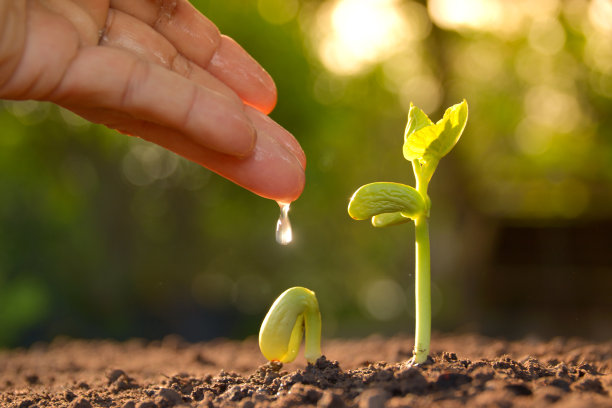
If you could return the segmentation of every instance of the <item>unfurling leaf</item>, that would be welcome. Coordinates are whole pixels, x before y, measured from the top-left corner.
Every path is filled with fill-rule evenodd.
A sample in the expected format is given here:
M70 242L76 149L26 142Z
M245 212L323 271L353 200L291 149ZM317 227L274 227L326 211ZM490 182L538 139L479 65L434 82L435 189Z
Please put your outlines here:
M415 137L414 134L424 128L427 128L435 125L422 110L411 103L410 109L408 115L408 120L404 135L404 140L403 153L405 158L410 161L421 159L424 152L431 141L431 140L425 138L426 135Z
M378 182L365 185L359 188L353 195L350 200L348 208L349 215L353 218L359 220L368 219L379 214L394 213L400 212L402 216L409 218L413 218L428 211L425 201L419 192L414 188L410 186L398 183L384 182Z
M436 162L451 151L459 139L465 127L468 116L468 109L467 102L464 100L459 104L454 105L447 109L442 119L435 124L429 121L430 125L426 125L428 118L421 110L411 105L408 123L404 140L403 153L405 158L410 161L418 160L424 164L431 162ZM414 121L414 125L410 124Z

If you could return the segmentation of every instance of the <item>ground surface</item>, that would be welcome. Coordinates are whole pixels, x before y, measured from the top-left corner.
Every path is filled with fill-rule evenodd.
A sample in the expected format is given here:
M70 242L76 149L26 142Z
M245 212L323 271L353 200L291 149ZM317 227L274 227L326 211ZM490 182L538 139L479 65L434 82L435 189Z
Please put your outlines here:
M612 407L612 342L593 344L578 340L556 339L545 342L534 340L510 342L471 335L454 336L433 336L432 362L420 367L408 367L405 363L411 355L412 339L403 337L391 338L372 337L361 340L331 340L323 342L323 351L327 357L310 366L299 360L282 368L267 364L259 352L255 339L238 342L220 340L206 343L189 344L172 336L157 342L132 341L124 342L57 340L50 344L38 344L26 350L0 351L0 408L64 407L75 408L103 407L146 408L236 406L241 408L310 406L327 407L459 407Z

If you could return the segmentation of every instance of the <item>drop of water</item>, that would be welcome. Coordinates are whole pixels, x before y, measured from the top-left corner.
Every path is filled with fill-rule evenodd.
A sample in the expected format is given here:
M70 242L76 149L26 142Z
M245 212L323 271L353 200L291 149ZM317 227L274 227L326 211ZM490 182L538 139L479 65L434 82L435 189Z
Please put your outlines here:
M279 244L284 245L288 245L292 240L292 229L289 218L288 214L290 209L290 203L279 203L280 209L280 215L276 227L276 240Z

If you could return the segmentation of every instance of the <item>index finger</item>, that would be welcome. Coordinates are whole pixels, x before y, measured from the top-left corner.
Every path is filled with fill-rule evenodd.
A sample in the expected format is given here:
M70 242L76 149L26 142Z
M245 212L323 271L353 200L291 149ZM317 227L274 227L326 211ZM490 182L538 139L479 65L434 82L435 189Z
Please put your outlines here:
M154 2L139 0L110 0L110 7L122 11L148 24L165 37L182 55L204 68L235 91L244 102L256 108L264 113L268 113L275 107L277 95L276 88L272 79L269 75L249 54L230 38L221 35L217 27L186 0L163 0Z

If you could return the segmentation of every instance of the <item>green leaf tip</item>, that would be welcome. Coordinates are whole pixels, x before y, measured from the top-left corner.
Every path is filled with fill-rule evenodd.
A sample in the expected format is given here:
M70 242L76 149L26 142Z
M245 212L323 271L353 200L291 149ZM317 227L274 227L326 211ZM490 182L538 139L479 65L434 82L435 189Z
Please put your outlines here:
M305 337L305 358L310 363L314 363L321 355L320 341L321 337L321 317L318 302L314 292L304 287L292 287L283 292L275 301L268 312L261 326L259 334L259 346L264 357L270 361L278 361L284 363L292 362L297 356L302 338Z
M369 183L361 187L354 193L350 200L348 207L348 212L351 217L358 220L363 220L375 217L372 221L373 225L378 227L398 224L402 217L408 220L426 212L427 208L425 201L419 192L414 188L410 186L398 183L386 182Z
M418 160L422 164L426 164L432 162L436 162L451 151L459 139L465 127L468 117L468 105L465 99L460 103L449 107L445 112L443 118L434 124L421 109L411 105L409 112L407 125L404 137L403 153L405 158L410 161Z

